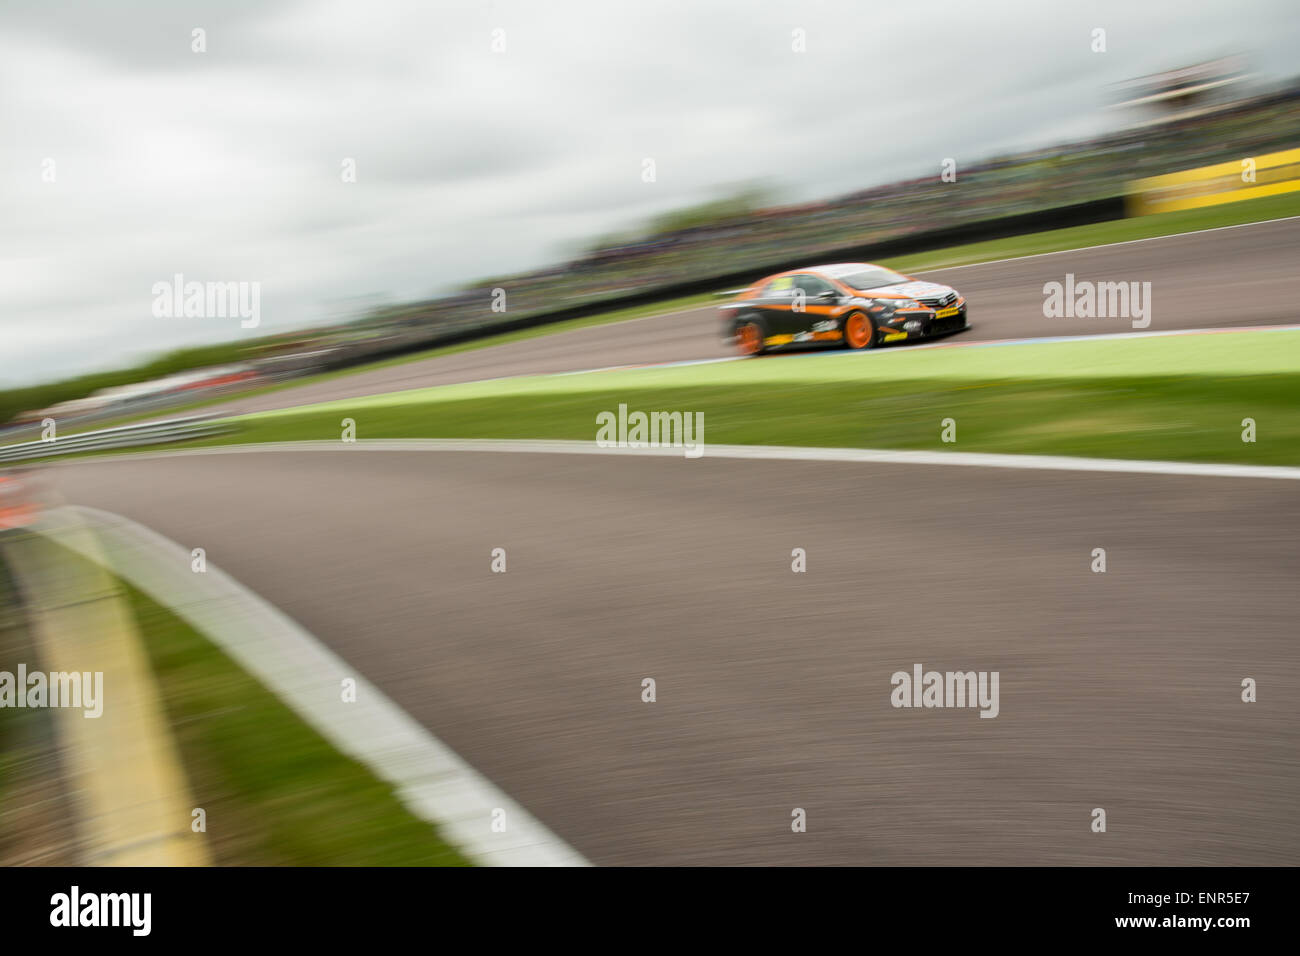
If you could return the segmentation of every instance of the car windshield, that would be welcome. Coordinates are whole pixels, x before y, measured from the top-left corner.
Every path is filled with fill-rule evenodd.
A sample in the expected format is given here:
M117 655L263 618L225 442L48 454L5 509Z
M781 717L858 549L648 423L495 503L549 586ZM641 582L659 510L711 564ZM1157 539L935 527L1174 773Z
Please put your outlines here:
M872 267L836 277L842 282L851 288L861 290L881 287L909 281L906 277L884 267Z

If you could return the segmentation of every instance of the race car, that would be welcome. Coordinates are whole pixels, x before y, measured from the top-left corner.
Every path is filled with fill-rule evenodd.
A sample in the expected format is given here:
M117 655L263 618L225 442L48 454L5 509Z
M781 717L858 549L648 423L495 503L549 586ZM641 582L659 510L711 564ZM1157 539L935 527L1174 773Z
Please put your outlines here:
M862 350L889 343L932 338L969 329L966 299L949 286L915 279L879 265L864 263L841 263L787 271L763 278L720 307L723 335L747 355L756 355L778 348L823 345Z

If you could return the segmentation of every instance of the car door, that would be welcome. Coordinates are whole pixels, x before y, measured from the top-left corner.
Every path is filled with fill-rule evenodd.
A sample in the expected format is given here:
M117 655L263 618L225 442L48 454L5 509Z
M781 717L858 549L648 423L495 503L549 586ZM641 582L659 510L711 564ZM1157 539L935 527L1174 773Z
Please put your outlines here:
M826 297L827 293L838 292L827 280L813 274L802 274L795 277L796 292L791 311L788 332L797 341L813 341L818 331L825 331L825 324L831 317L837 306L837 301Z
M790 274L773 278L763 290L760 297L759 305L766 329L766 335L770 345L788 344L792 336L792 308L796 300L795 289L795 277Z

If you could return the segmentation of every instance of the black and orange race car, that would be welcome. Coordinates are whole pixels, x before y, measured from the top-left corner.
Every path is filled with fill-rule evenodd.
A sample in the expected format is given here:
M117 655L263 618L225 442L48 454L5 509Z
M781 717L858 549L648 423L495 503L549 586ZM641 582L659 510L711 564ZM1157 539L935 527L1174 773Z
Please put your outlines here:
M931 338L969 329L966 299L949 286L914 279L881 266L864 263L842 263L787 271L763 278L720 307L724 337L734 342L744 354L757 355L775 348L818 345L845 346L856 350L869 349L881 344Z

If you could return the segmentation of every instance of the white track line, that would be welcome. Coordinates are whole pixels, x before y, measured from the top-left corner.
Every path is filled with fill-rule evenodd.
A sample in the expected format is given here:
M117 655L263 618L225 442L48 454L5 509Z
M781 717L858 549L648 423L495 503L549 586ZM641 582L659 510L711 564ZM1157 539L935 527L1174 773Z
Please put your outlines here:
M884 464L957 466L1035 470L1300 480L1300 467L1201 463L1188 462L959 452L942 452L787 446L704 444L703 458L815 461ZM56 467L79 467L101 463L212 455L328 451L355 453L367 451L438 452L486 452L646 456L684 458L683 447L634 448L600 448L594 441L481 439L374 439L345 443L340 440L278 442L220 446L73 459L54 463Z
M939 266L916 272L917 275L1011 262L1041 257L1088 251L1147 242L1176 239L1227 230L1266 225L1300 219L1300 215L1203 229L1141 238L1025 255L949 266Z
M66 506L48 511L41 522L48 532L81 521L92 528L105 554L82 553L92 560L106 561L110 569L205 635L275 694L341 752L365 765L381 779L393 785L401 801L413 814L437 826L442 836L476 863L501 866L586 866L589 862L472 767L294 620L209 563L205 574L192 573L190 551L152 530L116 514L85 507ZM356 702L343 703L340 691L345 677L356 681ZM505 810L506 832L495 833L490 829L495 808Z

